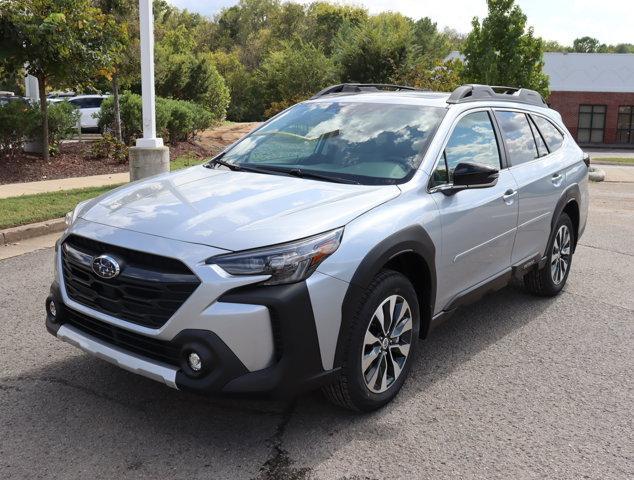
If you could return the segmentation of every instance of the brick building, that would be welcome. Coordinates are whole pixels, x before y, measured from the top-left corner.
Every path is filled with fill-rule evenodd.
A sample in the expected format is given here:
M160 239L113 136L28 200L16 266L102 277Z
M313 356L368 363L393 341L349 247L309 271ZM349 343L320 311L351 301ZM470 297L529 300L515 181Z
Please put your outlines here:
M544 72L549 75L551 95L548 100L549 105L561 113L565 125L576 138L580 145L605 145L634 148L634 54L562 53L544 53Z

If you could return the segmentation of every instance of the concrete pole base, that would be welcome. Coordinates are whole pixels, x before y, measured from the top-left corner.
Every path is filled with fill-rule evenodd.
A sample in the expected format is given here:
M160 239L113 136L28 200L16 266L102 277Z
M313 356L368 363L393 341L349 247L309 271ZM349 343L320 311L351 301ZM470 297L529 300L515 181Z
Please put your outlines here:
M164 146L162 147L149 148L145 147L129 147L129 153L130 181L134 181L170 171L170 165L169 148Z

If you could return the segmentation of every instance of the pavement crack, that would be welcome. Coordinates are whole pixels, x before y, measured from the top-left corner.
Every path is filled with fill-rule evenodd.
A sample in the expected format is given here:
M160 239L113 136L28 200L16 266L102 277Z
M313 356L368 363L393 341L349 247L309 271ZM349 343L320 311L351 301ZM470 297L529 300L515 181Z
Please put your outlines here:
M282 414L282 417L274 433L268 440L271 450L270 455L261 467L256 480L276 480L280 479L289 480L303 480L307 479L310 473L311 469L306 467L300 468L293 467L293 463L289 456L287 451L283 448L283 439L286 428L291 419L296 407L296 400L292 400Z
M579 243L578 245L589 248L602 251L618 254L627 256L634 257L634 254L619 251L590 245L582 243Z
M143 409L136 405L124 402L110 396L84 386L75 384L65 379L51 376L20 376L18 377L1 379L4 381L15 382L20 383L38 381L60 385L77 390L83 393L124 407L143 412ZM5 384L3 388L9 389L13 386ZM13 387L14 388L19 389L19 387Z

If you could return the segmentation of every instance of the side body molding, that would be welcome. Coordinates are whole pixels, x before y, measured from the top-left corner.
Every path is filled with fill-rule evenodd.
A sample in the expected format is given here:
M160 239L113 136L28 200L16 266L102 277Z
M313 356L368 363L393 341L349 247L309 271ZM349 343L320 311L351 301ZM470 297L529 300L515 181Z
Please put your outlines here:
M436 248L430 236L419 224L404 229L393 234L383 240L370 250L356 269L346 293L342 307L342 317L334 363L335 367L341 366L344 359L346 345L350 328L350 322L359 306L359 300L374 278L388 262L403 253L414 253L423 259L427 266L428 271L420 271L421 280L429 283L425 289L428 293L420 305L421 317L421 336L425 336L429 328L434 309L436 296L436 271L435 266Z

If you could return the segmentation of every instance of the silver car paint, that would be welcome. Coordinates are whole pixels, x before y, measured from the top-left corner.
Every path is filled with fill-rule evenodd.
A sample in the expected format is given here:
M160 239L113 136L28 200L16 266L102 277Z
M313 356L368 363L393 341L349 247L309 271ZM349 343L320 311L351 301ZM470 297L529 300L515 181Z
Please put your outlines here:
M330 183L283 176L210 169L198 166L173 174L164 175L128 185L106 196L80 215L84 219L118 228L236 251L285 242L316 234L342 226L374 206L399 196L400 190L395 186L372 186Z
M390 235L413 225L423 226L436 247L437 292L435 314L446 307L456 295L499 272L510 269L513 259L520 258L528 252L543 250L550 231L550 215L565 188L578 184L582 197L581 226L585 225L587 214L587 169L582 160L582 153L563 126L557 113L547 109L520 104L487 102L486 107L477 103L451 106L432 140L418 170L409 182L398 186L357 186L195 167L172 174L166 174L120 188L83 206L78 220L68 231L116 245L180 259L201 279L202 284L161 329L149 329L93 311L71 301L62 287L64 299L70 306L99 319L142 334L168 340L186 328L205 328L216 332L251 370L265 368L272 360L273 339L270 333L270 322L256 306L225 304L218 308L216 300L223 292L239 286L258 282L267 277L234 277L213 266L204 263L207 258L227 250L239 250L289 241L346 225L340 248L323 262L307 283L315 318L324 369L332 368L341 324L341 307L347 286L361 262L375 245ZM565 175L561 186L547 185L548 176L534 171L537 161L500 172L500 179L495 187L459 192L452 197L428 191L429 177L458 118L469 110L498 107L538 113L552 119L566 134L566 142L559 153L538 161ZM352 97L338 97L338 101L405 102L444 106L447 95L397 95L365 94ZM519 198L510 202L503 195L512 188L520 188ZM539 193L548 196L548 204L524 198Z

